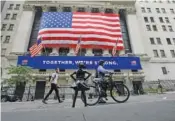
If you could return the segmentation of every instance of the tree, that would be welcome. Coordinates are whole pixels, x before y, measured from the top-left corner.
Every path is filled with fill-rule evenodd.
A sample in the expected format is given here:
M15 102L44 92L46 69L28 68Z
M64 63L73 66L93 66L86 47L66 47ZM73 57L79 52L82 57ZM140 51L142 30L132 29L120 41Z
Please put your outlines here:
M33 71L32 68L25 66L11 66L6 69L8 69L8 73L10 76L9 80L8 78L7 80L8 84L18 84L22 82L30 83L30 84L34 82L35 80L35 78L31 75Z

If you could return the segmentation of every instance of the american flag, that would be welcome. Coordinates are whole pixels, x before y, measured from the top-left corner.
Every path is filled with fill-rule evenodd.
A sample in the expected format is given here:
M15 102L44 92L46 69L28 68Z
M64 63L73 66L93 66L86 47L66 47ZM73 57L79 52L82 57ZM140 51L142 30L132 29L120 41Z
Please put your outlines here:
M117 50L122 50L124 47L123 43L121 30L120 25L120 19L118 14L111 14L97 13L77 12L43 12L38 38L42 36L43 40L42 43L47 47L54 47L63 46L76 48L77 42L78 38L79 39L80 35L84 35L81 39L82 42L81 45L82 48L101 48L112 49L113 47L116 43L117 37L119 40L117 46Z
M78 41L75 51L75 55L77 55L81 46L81 36L80 39Z
M38 42L31 47L29 49L31 56L32 57L33 57L39 53L43 47L42 42L40 39L36 41Z
M115 46L114 44L112 51L112 56L115 56L116 54L117 47L118 41L117 39Z

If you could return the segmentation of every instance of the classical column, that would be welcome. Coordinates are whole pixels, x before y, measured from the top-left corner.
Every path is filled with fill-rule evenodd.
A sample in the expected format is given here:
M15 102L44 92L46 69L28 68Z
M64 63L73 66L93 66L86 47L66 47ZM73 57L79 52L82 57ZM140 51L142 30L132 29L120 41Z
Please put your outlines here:
M49 10L48 6L44 5L43 7L42 5L42 11L44 12L48 12Z
M90 48L86 49L86 53L85 56L94 56L93 52L92 54L92 49L88 49Z
M34 6L26 5L24 5L23 8L23 12L22 12L20 21L18 25L18 28L16 29L16 33L13 41L12 50L13 53L17 52L18 53L23 53L27 52L27 50L30 38L30 34L32 29L33 21L34 23L35 10Z
M104 49L106 50L103 50L103 56L109 57L110 56L111 56L108 49Z
M130 42L132 50L132 53L137 54L144 54L146 49L145 47L144 49L144 45L146 44L144 40L143 42L144 38L144 35L142 31L142 28L143 27L139 26L139 20L138 22L139 17L136 15L136 11L134 6L132 7L133 6L126 8L126 21L128 28L127 26L128 30L128 33L130 38Z
M62 6L60 5L56 7L58 12L62 12Z
M58 56L59 55L58 50L58 48L52 48L52 52L48 55L53 56Z
M74 49L76 48L70 48L68 55L69 56L75 56L75 50Z

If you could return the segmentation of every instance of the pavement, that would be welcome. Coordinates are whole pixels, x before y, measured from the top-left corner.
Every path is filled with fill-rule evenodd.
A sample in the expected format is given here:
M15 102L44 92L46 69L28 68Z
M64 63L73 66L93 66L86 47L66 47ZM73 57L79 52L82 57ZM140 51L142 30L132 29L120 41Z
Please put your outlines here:
M1 115L2 121L175 121L175 93L166 93L168 94L153 95L131 96L127 102L122 104L116 103L110 98L109 99L106 104L100 104L95 106L91 106L85 107L84 106L80 99L77 100L76 106L75 108L71 108L72 103L72 99L66 99L63 103L59 104L56 100L50 100L49 99L48 104L44 104L39 100L32 102L21 102L9 103L11 102L3 103L1 104L1 108L2 112Z

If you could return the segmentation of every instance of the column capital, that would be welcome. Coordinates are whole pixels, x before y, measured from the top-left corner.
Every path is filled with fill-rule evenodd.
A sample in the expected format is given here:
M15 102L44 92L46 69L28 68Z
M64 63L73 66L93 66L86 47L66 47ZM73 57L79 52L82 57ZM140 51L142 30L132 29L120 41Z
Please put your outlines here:
M127 7L126 10L127 14L136 14L136 9L133 7Z
M23 10L26 11L34 11L35 10L35 6L33 5L34 6L25 4L23 6Z
M42 7L42 11L45 12L49 11L49 7L45 5L43 6Z

